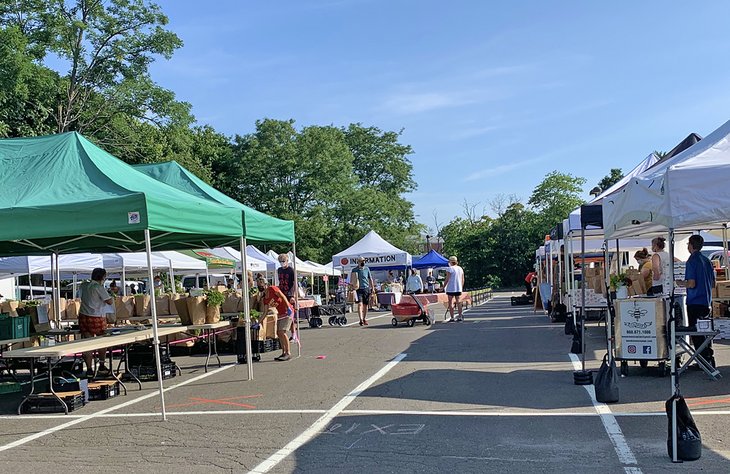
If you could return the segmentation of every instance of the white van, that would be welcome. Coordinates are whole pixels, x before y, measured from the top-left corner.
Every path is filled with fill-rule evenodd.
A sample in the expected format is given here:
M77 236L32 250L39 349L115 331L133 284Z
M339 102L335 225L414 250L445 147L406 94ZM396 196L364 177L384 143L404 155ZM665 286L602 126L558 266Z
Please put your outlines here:
M198 274L198 284L196 287L195 281L196 275L185 275L182 279L182 286L187 292L192 288L204 288L209 286L206 281L206 274ZM221 285L226 286L228 281L232 275L222 274L210 274L210 286L216 286L220 283ZM238 277L234 276L235 283L234 286L236 286L238 282Z

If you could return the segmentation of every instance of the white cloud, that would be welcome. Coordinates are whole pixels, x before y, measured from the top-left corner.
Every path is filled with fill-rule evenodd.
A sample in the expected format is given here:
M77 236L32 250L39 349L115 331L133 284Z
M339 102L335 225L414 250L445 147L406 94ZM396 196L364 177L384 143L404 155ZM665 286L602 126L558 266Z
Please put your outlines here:
M457 107L474 103L476 99L467 98L464 94L437 92L426 92L422 93L403 93L392 96L383 103L382 108L393 113L402 114L409 114L420 113L440 109Z

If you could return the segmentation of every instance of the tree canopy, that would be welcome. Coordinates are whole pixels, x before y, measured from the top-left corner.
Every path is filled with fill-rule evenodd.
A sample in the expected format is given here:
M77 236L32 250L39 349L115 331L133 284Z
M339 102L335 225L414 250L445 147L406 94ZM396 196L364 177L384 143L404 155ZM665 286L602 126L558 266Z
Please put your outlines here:
M601 191L605 191L618 182L625 176L620 168L612 168L609 173L600 180L597 185L601 190Z

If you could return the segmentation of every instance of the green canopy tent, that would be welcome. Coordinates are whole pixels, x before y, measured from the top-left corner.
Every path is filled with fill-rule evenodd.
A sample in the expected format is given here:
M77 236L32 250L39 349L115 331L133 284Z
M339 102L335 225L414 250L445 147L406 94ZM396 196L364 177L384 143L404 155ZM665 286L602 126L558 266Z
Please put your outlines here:
M49 136L0 140L0 223L0 256L19 255L54 255L87 251L105 252L146 251L151 263L151 250L211 247L230 244L238 240L243 233L240 210L191 195L160 182L138 171L99 148L77 132ZM155 347L159 345L155 300L151 304ZM156 360L163 419L165 411L160 363ZM149 281L153 279L150 264Z
M294 222L273 217L244 205L224 194L202 181L192 173L174 161L164 163L136 165L135 168L161 181L198 197L210 200L223 205L240 209L242 224L244 232L240 242L241 263L243 268L247 268L246 253L247 240L261 242L284 242L292 244L293 255L296 255L296 247L294 231ZM247 320L250 312L248 305L248 290L247 285L242 285L244 296L244 310ZM299 309L298 292L295 292L295 311L297 315ZM251 364L248 364L249 378L253 377ZM296 273L296 260L293 268ZM301 356L301 343L298 348ZM249 345L247 341L247 353L249 350ZM296 334L297 339L299 342L299 334Z

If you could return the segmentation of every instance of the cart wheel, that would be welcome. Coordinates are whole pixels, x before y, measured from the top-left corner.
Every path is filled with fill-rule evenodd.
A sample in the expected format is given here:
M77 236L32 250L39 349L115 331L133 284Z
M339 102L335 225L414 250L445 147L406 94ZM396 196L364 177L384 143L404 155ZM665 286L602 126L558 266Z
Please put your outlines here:
M392 318L391 323L393 327L397 327L398 323L397 319L396 318Z
M323 324L323 322L321 318L316 318L316 326L317 328L321 328Z
M429 315L425 315L423 319L423 321L426 326L430 326L432 323L431 318Z
M336 316L331 316L328 320L328 322L330 326L334 326L336 322Z
M646 360L640 360L639 363L641 368L645 368L644 369L648 367L648 361Z
M621 361L620 370L620 374L623 376L628 376L628 365L627 361Z
M348 322L346 317L344 316L343 316L340 321L340 325L343 326L345 326L347 323Z
M409 327L413 327L415 324L415 319L413 318L407 320L407 326Z

